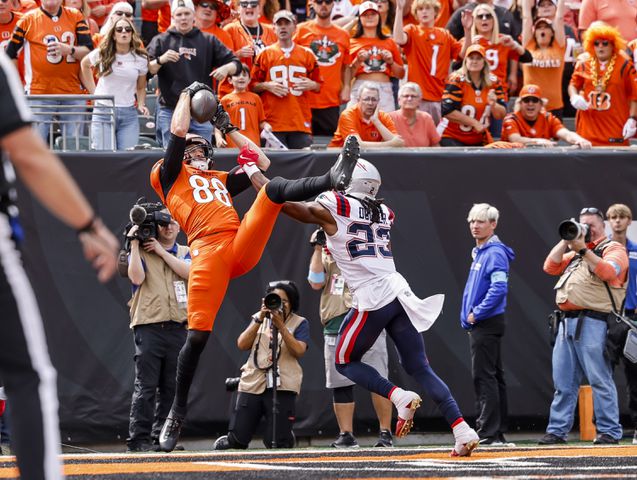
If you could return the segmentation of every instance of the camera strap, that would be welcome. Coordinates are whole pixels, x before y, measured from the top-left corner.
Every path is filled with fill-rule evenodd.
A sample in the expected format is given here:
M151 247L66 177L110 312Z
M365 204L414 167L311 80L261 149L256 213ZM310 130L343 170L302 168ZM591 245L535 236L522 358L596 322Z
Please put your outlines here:
M255 347L253 351L253 362L255 366L258 370L265 371L269 371L272 367L272 361L268 366L263 366L259 365L258 354L264 327L265 328L271 328L271 319L270 319L270 324L266 326L265 321L260 327L258 336ZM282 345L282 337L277 330L277 344L278 346L277 350L276 355L277 360L280 358Z

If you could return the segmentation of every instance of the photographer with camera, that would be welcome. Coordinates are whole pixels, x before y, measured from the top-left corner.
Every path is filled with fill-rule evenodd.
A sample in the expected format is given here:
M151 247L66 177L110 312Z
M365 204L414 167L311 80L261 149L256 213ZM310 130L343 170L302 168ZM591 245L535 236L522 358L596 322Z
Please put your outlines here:
M542 445L564 444L572 427L580 382L585 375L592 389L596 427L598 434L593 445L617 444L622 437L622 427L619 422L618 398L610 360L606 352L608 322L615 321L612 311L621 306L625 296L628 265L628 257L624 246L606 237L603 213L596 208L585 208L580 211L579 223L573 219L562 222L559 228L560 240L553 248L544 262L544 271L551 275L559 275L560 279L554 287L561 320L557 331L552 360L555 392L550 411L549 425L543 438L538 443Z
M310 244L314 250L310 262L308 277L309 284L315 290L322 290L320 304L320 318L324 328L324 350L326 385L333 393L333 407L339 429L338 437L330 446L337 448L354 448L359 446L353 432L353 419L355 407L354 394L354 382L336 371L335 362L336 340L345 317L352 305L352 297L341 271L326 246L326 235L323 229L319 228L311 235ZM380 432L375 447L393 447L393 440L391 429L392 404L388 399L375 393L371 393L372 402L379 421ZM374 366L383 376L388 377L388 359L386 333L384 329L372 346L362 357L362 362Z
M133 287L132 298L129 303L131 323L135 344L135 380L130 412L129 435L127 439L128 452L141 452L157 450L160 430L170 410L175 392L176 371L178 354L186 339L187 303L187 282L190 266L189 248L176 243L179 227L162 204L138 203L131 211L132 225L126 235L130 251L128 259L128 275Z
M253 315L248 326L238 338L237 343L240 350L250 350L249 358L242 367L235 407L230 421L228 434L216 439L213 450L240 449L247 449L263 415L266 420L266 430L262 441L267 448L294 448L295 439L292 429L295 418L295 401L301 387L303 372L298 360L305 354L309 340L309 324L306 319L296 314L299 307L300 297L296 286L293 281L282 280L269 283L259 312Z

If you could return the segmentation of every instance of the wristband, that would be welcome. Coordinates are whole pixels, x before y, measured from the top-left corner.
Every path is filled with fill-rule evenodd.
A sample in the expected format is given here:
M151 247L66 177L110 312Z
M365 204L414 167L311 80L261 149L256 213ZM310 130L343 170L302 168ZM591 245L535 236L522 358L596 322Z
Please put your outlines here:
M588 250L589 249L585 247L581 249L578 252L579 255L583 257L587 252Z
M156 61L157 65L161 66L162 64L160 60L160 56L156 58Z
M319 284L324 282L325 280L325 275L324 271L320 272L314 272L311 270L309 270L308 275L308 281Z
M257 324L261 324L263 323L263 319L262 321L259 316L255 314L251 317L253 322Z
M78 236L84 233L93 233L95 229L95 225L98 218L97 216L93 215L93 216L89 222L85 225L77 229L76 228L76 233Z
M71 56L74 56L75 55L75 51L76 51L74 46L72 46L71 49Z

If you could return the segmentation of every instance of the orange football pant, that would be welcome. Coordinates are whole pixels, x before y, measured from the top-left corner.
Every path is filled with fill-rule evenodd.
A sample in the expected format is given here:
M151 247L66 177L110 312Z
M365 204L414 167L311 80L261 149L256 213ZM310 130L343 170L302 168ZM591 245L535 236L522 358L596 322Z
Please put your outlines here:
M237 231L222 235L216 235L194 240L189 247L192 259L188 283L188 328L194 330L211 331L217 314L226 293L227 288L231 279L242 275L254 268L260 259L270 236L279 213L283 205L272 202L267 196L264 186L258 193L254 202L243 218Z

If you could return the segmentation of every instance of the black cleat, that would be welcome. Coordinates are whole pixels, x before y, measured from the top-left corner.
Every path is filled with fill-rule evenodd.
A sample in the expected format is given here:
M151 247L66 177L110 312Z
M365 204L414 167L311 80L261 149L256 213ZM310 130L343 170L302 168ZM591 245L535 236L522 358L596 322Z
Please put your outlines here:
M355 136L351 135L346 138L341 153L338 158L336 163L332 167L330 171L330 176L332 188L338 191L343 191L350 185L353 172L360 154L360 148L358 140Z
M227 435L226 435L219 437L215 442L213 446L213 450L227 450L232 448L230 445L229 440Z
M159 439L159 446L161 451L170 452L176 448L180 433L181 428L184 420L172 412L171 411L162 428Z

